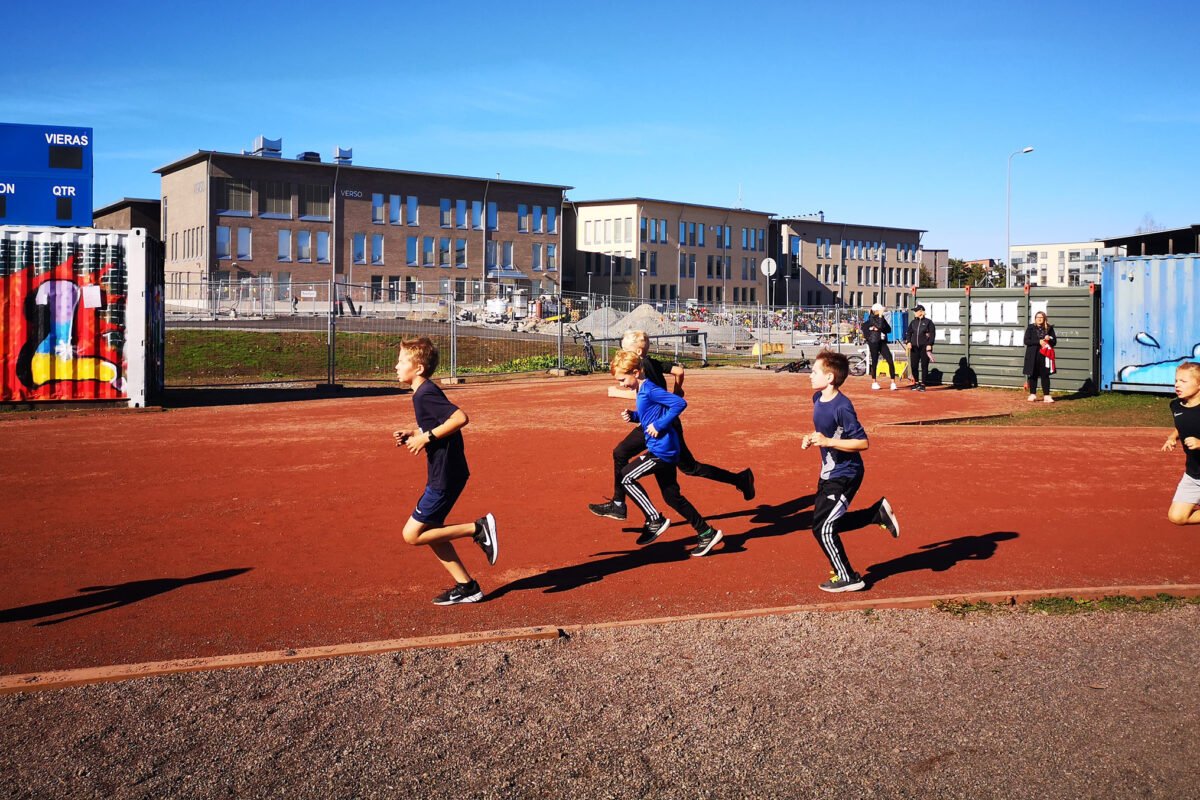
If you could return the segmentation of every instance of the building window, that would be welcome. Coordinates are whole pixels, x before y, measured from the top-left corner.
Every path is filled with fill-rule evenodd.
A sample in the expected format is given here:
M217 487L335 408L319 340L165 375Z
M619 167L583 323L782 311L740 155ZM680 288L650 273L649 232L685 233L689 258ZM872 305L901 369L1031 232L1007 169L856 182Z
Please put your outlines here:
M324 220L330 219L330 186L320 185L304 184L300 186L299 199L299 214L301 218L310 218Z
M467 239L455 239L455 266L458 268L466 268L467 264Z
M375 224L383 224L386 219L386 211L384 203L384 195L381 193L372 193L372 214L371 221Z
M652 250L649 254L648 274L652 276L657 276L657 252Z
M248 183L230 178L218 178L214 181L217 187L218 209L217 213L249 216L251 212L251 191Z
M317 259L318 263L330 263L329 238L330 234L328 232L320 231L317 234Z
M701 222L698 226L697 235L697 245L701 247L705 247L705 239L704 235L706 226Z
M547 218L546 233L554 234L558 232L557 225L557 209L554 207L547 207L546 212ZM632 219L627 221L627 241L632 241L631 237L632 227Z
M422 237L422 266L428 267L432 267L436 265L435 256L435 241L434 237Z
M231 229L227 226L217 226L216 247L218 259L228 259L231 257L230 248L231 238L230 240Z
M487 211L487 230L494 231L498 230L498 212L497 203L489 201Z
M547 258L546 269L549 271L555 271L558 269L557 256L557 245L554 243L548 243L546 247L547 253Z
M640 233L640 243L647 243L647 219L643 217L639 221Z
M371 264L380 265L384 264L384 236L381 234L373 234L372 239Z
M297 260L300 262L311 263L311 232L307 231L297 231Z
M526 233L529 232L529 219L528 206L523 204L518 204L517 210L518 216L518 232Z
M262 216L291 218L291 203L290 188L287 183L280 181L260 181L259 185L260 213Z
M545 231L544 226L543 207L535 205L533 208L533 231L539 233L544 233Z
M659 219L660 243L665 244L669 244L669 238L667 225L667 221L664 219Z
M438 262L439 266L446 268L450 267L450 238L446 237L440 237L438 243Z
M443 229L452 227L453 223L452 200L444 198L440 202L440 225Z
M419 266L418 255L418 237L414 236L408 236L406 242L406 263L410 266Z
M487 241L485 247L485 266L488 268L492 268L496 267L496 249L497 243L494 241ZM585 252L585 256L590 255Z
M285 262L291 261L291 232L288 230L278 230L278 261Z
M624 237L625 243L633 243L633 222L632 218L625 218ZM553 214L553 208L548 210ZM552 234L555 231L551 230Z
M239 227L237 230L237 258L249 260L252 259L251 238L251 229L246 227Z
M366 235L362 233L357 233L352 235L352 259L354 264L366 264Z
M589 246L592 242L592 228L593 224L591 220L587 220L584 224L584 244Z
M465 200L457 200L455 204L456 218L456 227L460 229L464 229L468 228L467 209L467 204Z
M472 210L471 214L472 226L474 230L483 230L483 205L482 201L472 201Z
M502 242L502 267L509 268L513 267L513 241Z
M687 228L688 241L687 242L688 246L696 246L696 224L693 222L689 222Z
M649 219L649 243L658 243L658 219Z
M418 198L415 196L408 196L406 199L406 225L415 226L419 224L419 209Z
M389 196L389 203L388 207L389 213L389 223L393 225L398 225L402 223L403 205L402 196L393 194Z
M534 242L532 245L532 260L531 262L533 270L542 270L542 256L543 252L542 243L538 242Z

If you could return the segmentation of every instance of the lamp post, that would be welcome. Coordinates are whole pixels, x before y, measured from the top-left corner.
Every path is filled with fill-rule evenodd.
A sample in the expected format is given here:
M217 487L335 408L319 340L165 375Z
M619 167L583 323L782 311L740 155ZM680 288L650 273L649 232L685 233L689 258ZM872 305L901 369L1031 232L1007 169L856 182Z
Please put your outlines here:
M1010 241L1011 233L1011 162L1013 157L1018 154L1023 154L1032 152L1034 148L1030 146L1013 152L1008 158L1007 163L1006 196L1006 248L1005 253L1006 275L1006 289L1010 286L1012 281L1011 258L1011 245Z
M648 273L648 269L645 267L639 267L639 286L638 291L639 297L639 301L644 298L644 283L645 277Z

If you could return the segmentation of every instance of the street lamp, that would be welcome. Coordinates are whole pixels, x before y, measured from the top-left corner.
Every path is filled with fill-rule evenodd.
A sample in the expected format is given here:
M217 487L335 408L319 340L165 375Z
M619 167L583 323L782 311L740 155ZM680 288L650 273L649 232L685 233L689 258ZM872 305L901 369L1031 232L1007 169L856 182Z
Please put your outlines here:
M1012 285L1011 257L1011 245L1010 241L1011 233L1011 163L1013 156L1032 152L1034 148L1030 146L1013 152L1008 158L1007 163L1006 198L1006 248L1005 253L1006 275L1006 288Z
M644 283L645 277L648 273L648 269L645 267L640 267L639 270L640 277L639 278L639 287L638 292L640 300L644 298Z

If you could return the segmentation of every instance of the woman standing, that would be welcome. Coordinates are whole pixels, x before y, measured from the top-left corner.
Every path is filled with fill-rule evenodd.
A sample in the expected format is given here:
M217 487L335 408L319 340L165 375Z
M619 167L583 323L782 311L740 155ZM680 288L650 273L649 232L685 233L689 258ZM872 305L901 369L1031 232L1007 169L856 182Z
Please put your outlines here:
M1028 378L1029 395L1027 399L1032 402L1037 400L1037 382L1040 377L1044 402L1049 403L1055 402L1050 394L1050 375L1055 371L1053 349L1057 343L1054 327L1050 324L1045 313L1040 311L1035 314L1033 323L1028 326L1024 336L1024 343L1026 347L1024 362L1024 373Z
M877 367L879 358L881 354L887 363L891 380L891 390L897 390L897 386L895 381L896 373L891 353L887 341L891 330L890 325L883 316L885 308L882 304L876 303L871 308L871 312L862 327L864 337L869 349L870 357L870 374L872 378L872 389L877 391L881 388L877 380Z

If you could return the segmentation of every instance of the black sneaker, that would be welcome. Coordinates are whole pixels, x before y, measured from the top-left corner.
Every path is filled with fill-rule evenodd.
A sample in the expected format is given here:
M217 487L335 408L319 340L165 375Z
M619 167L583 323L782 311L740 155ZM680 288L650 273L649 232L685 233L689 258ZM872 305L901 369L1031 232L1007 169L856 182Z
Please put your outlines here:
M752 470L748 468L739 474L740 485L739 486L743 494L744 499L747 501L753 500L755 496L754 476Z
M927 387L923 384L919 384L917 388L918 393L919 392L925 392Z
M637 545L647 545L655 541L670 525L670 520L665 517L661 516L656 520L646 522L643 527L643 531L636 541Z
M479 519L476 524L480 530L473 536L474 540L481 548L491 565L496 563L498 552L497 529L495 517L489 512L485 517Z
M693 557L700 557L708 555L711 551L713 547L723 539L723 533L710 527L706 532L698 536L698 545L689 553Z
M625 520L627 516L626 504L613 501L609 501L601 504L589 504L588 507L592 514L602 517L606 517L618 520Z
M911 392L912 391L917 391L920 389L921 385L918 383L914 383L913 385L909 387Z
M876 523L890 533L895 538L899 537L900 527L893 510L886 498L882 498L879 507L876 517Z
M432 602L436 605L442 606L465 603L473 603L481 601L484 595L476 581L472 580L465 584L458 584L435 597Z
M841 580L835 573L831 573L831 579L821 584L819 588L824 591L834 593L841 592L860 591L864 589L866 585L860 576L855 573L851 573L851 579L847 581Z

